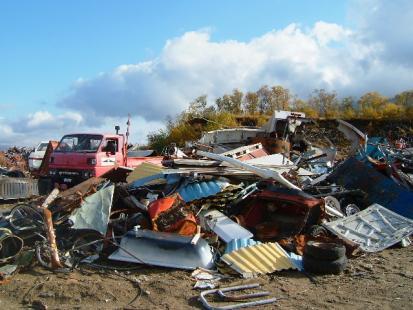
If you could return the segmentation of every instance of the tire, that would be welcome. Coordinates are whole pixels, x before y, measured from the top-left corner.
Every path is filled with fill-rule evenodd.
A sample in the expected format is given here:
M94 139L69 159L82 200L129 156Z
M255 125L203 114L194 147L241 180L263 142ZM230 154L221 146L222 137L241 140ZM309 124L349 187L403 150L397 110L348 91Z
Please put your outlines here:
M310 227L307 233L312 237L315 237L313 238L320 236L327 236L328 234L328 233L327 229L320 225L314 225Z
M346 216L350 216L355 214L359 212L360 212L360 208L355 204L352 203L345 205L342 206L342 211L345 215Z
M346 256L337 259L332 261L324 260L320 260L309 256L303 255L303 266L305 271L316 274L338 274L342 272L346 268L348 260Z
M25 174L22 171L18 170L14 170L7 172L7 176L17 178L25 178Z
M331 242L308 241L304 249L304 255L306 255L319 260L336 260L345 256L346 249L344 245L339 244Z

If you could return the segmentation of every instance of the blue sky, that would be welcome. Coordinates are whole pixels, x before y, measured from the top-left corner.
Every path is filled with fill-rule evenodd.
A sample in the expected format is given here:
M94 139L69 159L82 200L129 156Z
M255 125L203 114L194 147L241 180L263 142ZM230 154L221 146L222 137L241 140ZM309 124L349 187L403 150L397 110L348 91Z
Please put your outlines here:
M2 112L8 116L27 111L33 112L46 104L53 109L53 104L60 94L78 77L89 78L122 64L139 62L156 56L169 38L181 35L187 31L205 28L211 28L213 39L218 41L231 39L245 41L269 30L284 27L293 21L308 26L319 20L335 22L345 25L346 1L204 1L65 1L2 1L0 3L0 91L0 102L15 107Z
M359 95L366 91L380 90L388 96L411 86L412 26L412 2L407 0L319 1L193 1L12 1L0 0L0 135L0 144L18 141L25 144L49 137L52 128L55 136L79 128L86 130L108 130L114 122L122 122L129 111L136 120L136 140L142 142L149 131L161 127L165 116L176 114L198 95L208 94L210 101L237 86L245 91L254 90L262 84L282 84L304 98L312 89L322 87L336 90L344 95ZM394 87L389 83L396 77L398 82Z

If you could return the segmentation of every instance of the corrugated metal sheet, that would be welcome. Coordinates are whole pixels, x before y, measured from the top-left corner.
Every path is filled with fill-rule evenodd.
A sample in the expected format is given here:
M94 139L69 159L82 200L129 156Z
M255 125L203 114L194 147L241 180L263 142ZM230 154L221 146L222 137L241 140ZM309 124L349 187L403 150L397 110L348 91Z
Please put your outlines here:
M231 252L239 250L239 249L258 244L260 244L260 242L253 240L255 239L248 238L244 238L242 239L234 239L227 243L225 250L225 254L231 253Z
M217 180L213 180L209 181L205 181L190 183L185 185L178 190L178 192L184 200L186 202L188 202L202 198L211 196L216 194L222 191L230 183L226 182Z
M6 200L9 199L15 199L28 198L32 196L39 195L38 186L38 180L25 178L0 177L0 199Z
M265 243L263 244L257 244L253 246L242 248L236 251L234 251L221 257L222 260L235 270L245 277L250 277L257 274L270 273L281 270L290 269L297 269L291 262L287 253L276 243Z
M304 270L303 263L303 257L294 253L295 252L289 252L288 254L290 259L292 263L299 271L303 271Z
M150 163L144 162L136 168L135 168L133 172L131 172L127 178L127 182L129 183L146 177L159 174L162 172L163 168L157 165Z

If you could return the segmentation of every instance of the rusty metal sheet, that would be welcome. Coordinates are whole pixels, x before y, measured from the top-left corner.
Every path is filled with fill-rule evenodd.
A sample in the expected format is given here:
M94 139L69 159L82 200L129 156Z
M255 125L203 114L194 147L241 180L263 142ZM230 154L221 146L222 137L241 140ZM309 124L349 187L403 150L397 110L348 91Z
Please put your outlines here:
M54 205L58 206L67 212L71 213L75 209L79 207L83 199L92 194L96 192L98 188L102 185L105 180L101 178L94 177L89 179L88 179L81 183L60 193L58 199L54 203Z
M34 179L22 178L0 177L0 200L17 199L21 199L28 198L39 195L38 184L38 180Z
M257 274L271 273L276 271L288 269L297 269L292 263L286 251L282 249L278 243L263 243L261 244L257 244L253 246L245 247L222 256L221 259L233 269L240 273L244 277L251 277Z

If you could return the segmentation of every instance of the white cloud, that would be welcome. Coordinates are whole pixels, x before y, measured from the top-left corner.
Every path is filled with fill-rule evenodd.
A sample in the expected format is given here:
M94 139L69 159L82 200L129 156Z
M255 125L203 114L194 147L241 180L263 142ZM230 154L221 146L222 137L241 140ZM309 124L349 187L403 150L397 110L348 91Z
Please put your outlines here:
M387 63L393 63L394 65L409 66L411 71L413 64L413 58L411 57L413 50L413 29L412 25L413 15L413 2L409 0L387 1L389 0L370 0L358 1L352 0L350 16L357 22L357 29L360 36L364 42L379 44L381 47L379 54L382 60Z
M46 111L38 111L33 114L29 114L27 122L27 127L32 128L38 127L40 125L53 121L53 115Z
M15 133L10 125L6 123L3 119L0 119L0 136L2 137L0 141L0 151L3 147L7 146L11 146L9 145L15 144L20 141L23 136L23 135ZM23 145L25 144L20 144Z
M91 79L78 78L56 105L62 112L57 116L45 111L39 111L7 126L17 133L29 132L33 135L47 134L52 128L54 133L60 133L77 128L84 130L112 130L112 124L124 122L127 114L131 113L136 124L133 129L137 141L142 142L148 132L158 129L167 115L173 116L183 110L191 100L206 93L211 101L235 88L246 91L258 89L262 85L283 85L305 99L313 89L320 88L335 90L342 96L352 95L357 96L369 91L377 90L389 96L412 87L413 45L413 28L410 24L413 19L413 3L408 0L393 1L375 0L353 1L349 19L356 25L351 28L336 24L319 21L309 28L293 23L282 29L271 30L245 42L236 40L214 41L209 30L189 31L178 37L169 39L158 56L148 61L122 65L109 72L104 72Z
M314 26L312 32L314 36L322 46L324 46L331 42L338 42L346 39L350 34L351 36L351 31L342 27L342 26L332 23L327 23L322 21L318 21Z
M29 114L26 120L22 126L21 122L15 125L17 130L26 129L59 128L71 126L78 126L83 120L82 115L76 112L69 111L58 115L54 115L47 111L36 111L35 113Z
M121 117L130 113L141 116L148 120L162 120L168 115L174 115L186 107L189 101L202 94L208 94L212 99L236 88L251 90L256 89L264 84L279 84L284 85L305 96L314 88L323 87L339 87L350 83L352 73L344 62L338 62L337 58L354 58L351 52L342 47L331 47L330 43L339 41L343 44L348 44L347 40L351 38L351 32L335 24L320 22L306 32L294 23L283 29L271 31L248 42L232 41L214 42L209 31L193 31L167 41L159 57L147 62L120 66L112 71L88 80L82 79L75 82L69 92L59 103L60 107L82 111L99 124L99 117L109 115Z
M59 140L65 134L82 132L99 133L115 133L114 125L120 125L122 134L126 132L126 127L127 117L102 117L102 122L98 125L94 126L86 123L80 114L73 112L66 112L55 115L47 111L38 111L31 114L26 118L10 123L6 123L0 119L0 134L1 138L0 147L15 145L24 146L35 146L39 141L48 140ZM132 117L130 121L131 122L130 131L130 142L144 144L148 133L153 132L162 127L162 121L147 121L141 117Z

